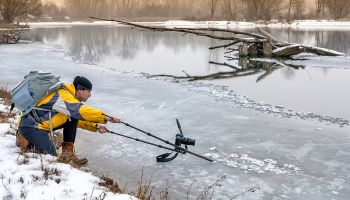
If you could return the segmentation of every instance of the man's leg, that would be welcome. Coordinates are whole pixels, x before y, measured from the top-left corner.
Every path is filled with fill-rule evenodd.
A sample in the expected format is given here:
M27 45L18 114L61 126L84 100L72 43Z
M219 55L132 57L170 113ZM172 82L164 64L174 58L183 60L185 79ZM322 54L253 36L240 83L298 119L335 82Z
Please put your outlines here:
M75 141L77 128L78 120L76 119L71 118L70 122L69 119L63 126L63 141L66 142L70 142L74 143Z
M50 154L55 156L57 155L56 150L56 148L52 141L51 141L49 137L49 133L45 131L33 128L20 128L20 130L19 130L28 141L29 142L31 147L33 147L36 152L46 154Z

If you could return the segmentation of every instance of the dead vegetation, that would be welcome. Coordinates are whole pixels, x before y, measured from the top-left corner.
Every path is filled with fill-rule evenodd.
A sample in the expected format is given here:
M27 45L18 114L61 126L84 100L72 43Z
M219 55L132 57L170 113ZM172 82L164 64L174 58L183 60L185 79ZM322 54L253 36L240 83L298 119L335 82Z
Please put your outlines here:
M102 182L99 183L99 185L104 187L108 189L108 191L115 193L119 193L128 194L136 197L141 200L170 200L169 184L167 183L164 189L159 192L155 193L155 187L151 185L151 179L153 178L149 178L146 182L144 179L144 173L142 172L140 179L137 183L135 191L127 192L131 190L127 188L127 184L125 184L122 188L117 182L112 179L108 177L104 176L101 177Z
M11 104L11 96L7 87L4 87L0 86L0 103L4 104L6 106L10 106ZM15 117L16 114L15 113L11 113L2 111L0 111L0 123L8 123L10 119Z
M11 24L0 24L0 44L13 44L18 43L18 42L20 39L20 37L24 29L24 28L28 27L27 25Z
M4 102L4 104L8 106L11 105L11 96L9 91L7 87L1 86L0 87L0 100L1 98Z

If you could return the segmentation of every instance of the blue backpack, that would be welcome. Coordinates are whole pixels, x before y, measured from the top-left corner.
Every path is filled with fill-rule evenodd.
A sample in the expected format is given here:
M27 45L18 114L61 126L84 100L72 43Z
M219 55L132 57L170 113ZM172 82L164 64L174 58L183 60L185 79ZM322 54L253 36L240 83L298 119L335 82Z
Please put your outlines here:
M34 109L35 109L36 104L50 93L63 87L63 83L59 81L60 76L55 76L49 72L32 71L25 76L23 80L19 83L10 91L11 97L13 103L11 109L12 110L15 106L21 111L24 116Z

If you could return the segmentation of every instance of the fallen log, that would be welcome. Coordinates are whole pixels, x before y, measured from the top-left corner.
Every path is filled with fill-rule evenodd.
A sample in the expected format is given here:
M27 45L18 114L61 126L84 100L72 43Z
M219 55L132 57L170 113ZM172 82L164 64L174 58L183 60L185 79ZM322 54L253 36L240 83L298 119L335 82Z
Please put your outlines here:
M276 57L287 58L292 59L292 57L299 54L304 52L311 53L322 56L343 56L343 53L328 49L307 45L291 43L285 42L280 40L269 33L260 28L256 28L260 34L238 31L230 29L212 28L172 28L152 26L148 26L116 19L111 18L109 19L104 18L90 17L92 19L97 20L118 22L118 23L129 26L143 29L147 30L165 32L165 31L172 32L181 32L187 34L192 34L205 37L216 39L218 40L231 41L230 43L208 48L211 50L219 48L227 48L231 46L235 46L239 48L238 53L241 57L247 56L254 57L258 56L271 57ZM230 36L226 36L211 34L215 32L228 33L233 34ZM245 37L238 37L242 35Z
M313 53L317 55L326 56L344 56L345 54L340 52L324 48L311 46L307 45L301 45L304 49L305 47L306 52Z
M240 42L253 43L257 42L259 43L265 41L263 40L265 39L260 39L255 36L255 37L246 38L242 38L234 36L222 36L211 34L205 33L205 31L209 31L208 29L206 30L202 30L203 32L195 30L192 30L188 28L170 28L162 27L148 26L130 22L114 19L109 19L93 17L89 17L92 19L106 21L110 21L117 22L124 25L135 27L148 30L164 32L166 31L171 32L179 32L197 35L198 36L202 36L220 40L236 40ZM224 29L216 29L216 31L228 32ZM250 34L245 34L248 35L252 35ZM262 37L264 38L264 36L260 36Z
M293 44L291 45L282 47L274 49L272 52L273 56L276 57L290 57L304 52L311 53L318 55L325 56L344 56L344 53L339 52L332 50L324 48L310 46L308 45L297 44Z
M302 45L296 44L294 45L286 46L274 49L272 52L272 55L275 57L290 57L294 55L296 55L303 52L306 52L306 49L301 46Z

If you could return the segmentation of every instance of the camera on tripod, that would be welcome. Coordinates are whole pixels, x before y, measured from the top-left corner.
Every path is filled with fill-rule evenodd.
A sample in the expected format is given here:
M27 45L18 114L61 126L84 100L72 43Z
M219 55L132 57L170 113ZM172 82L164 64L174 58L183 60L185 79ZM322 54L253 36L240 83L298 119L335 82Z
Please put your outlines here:
M179 134L177 134L175 140L175 145L180 146L181 146L181 144L187 145L191 145L194 146L195 144L195 140L190 138L184 137L183 135Z

